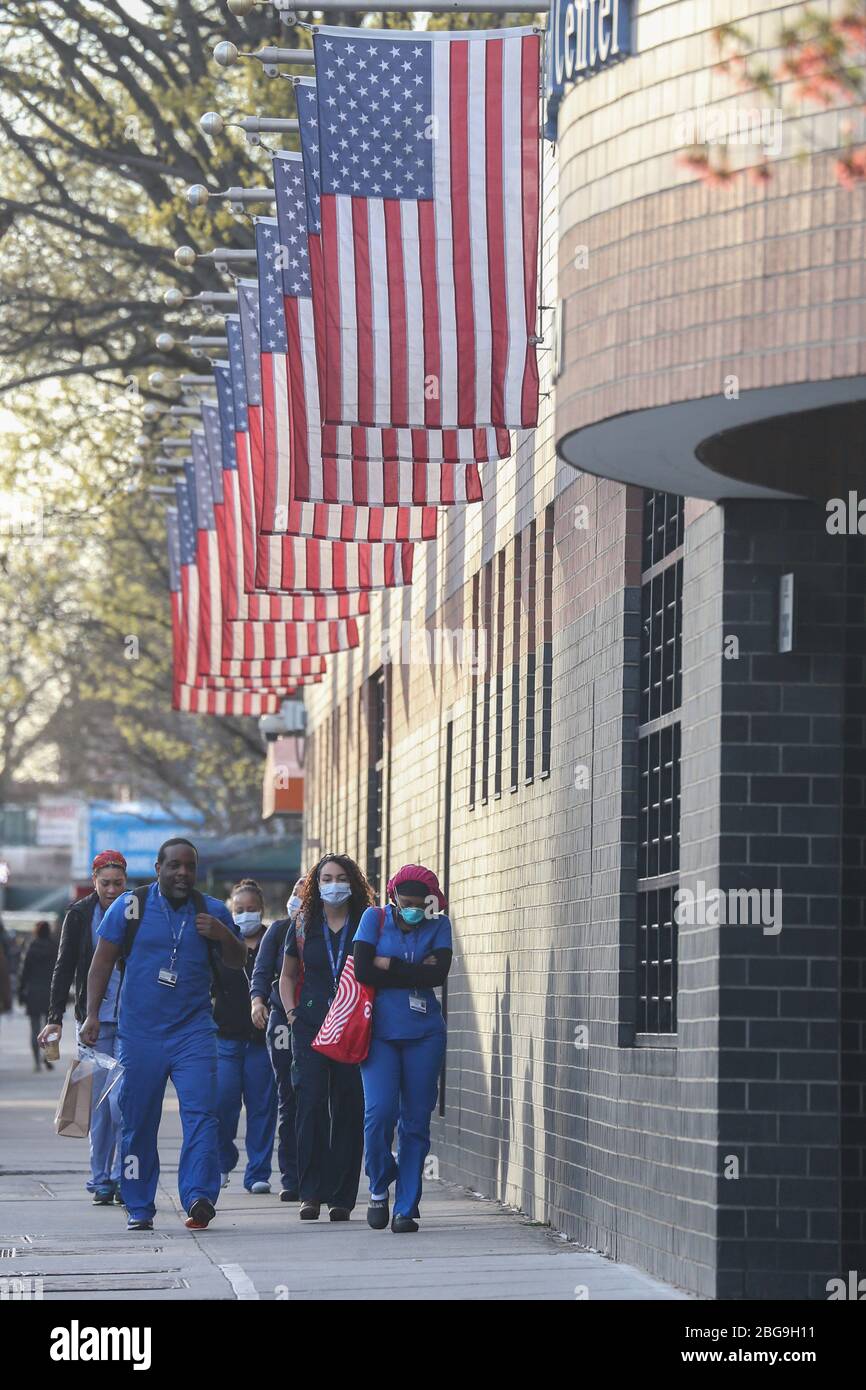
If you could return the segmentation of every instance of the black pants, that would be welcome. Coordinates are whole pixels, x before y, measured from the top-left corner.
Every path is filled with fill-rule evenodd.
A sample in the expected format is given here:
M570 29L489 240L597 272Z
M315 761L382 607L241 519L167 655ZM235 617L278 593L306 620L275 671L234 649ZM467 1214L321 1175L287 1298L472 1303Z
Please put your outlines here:
M284 1012L272 1006L269 1017L266 1038L268 1051L276 1080L278 1096L278 1119L277 1123L278 1163L283 1191L298 1191L298 1174L296 1124L296 1103L292 1075L291 1035Z
M359 1066L333 1062L311 1048L314 1033L296 1022L292 1030L293 1078L296 1104L296 1126L300 1199L353 1210L357 1198L363 1152L364 1101Z
M31 1046L35 1062L39 1067L44 1059L42 1050L39 1046L37 1039L47 1020L47 1010L32 1011L28 1009L31 1033Z

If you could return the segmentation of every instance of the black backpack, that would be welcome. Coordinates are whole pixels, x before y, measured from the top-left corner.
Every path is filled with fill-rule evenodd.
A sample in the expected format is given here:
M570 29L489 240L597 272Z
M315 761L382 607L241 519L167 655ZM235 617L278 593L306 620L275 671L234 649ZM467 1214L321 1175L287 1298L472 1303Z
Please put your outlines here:
M131 951L144 909L146 898L153 884L147 884L128 892L126 910L127 926L119 962L121 972L125 970L125 965ZM210 964L212 979L212 988L219 989L221 985L217 964L221 959L217 943L209 938L205 938ZM191 896L196 915L208 911L203 895L198 890L192 889ZM128 912L133 899L136 903L136 912Z

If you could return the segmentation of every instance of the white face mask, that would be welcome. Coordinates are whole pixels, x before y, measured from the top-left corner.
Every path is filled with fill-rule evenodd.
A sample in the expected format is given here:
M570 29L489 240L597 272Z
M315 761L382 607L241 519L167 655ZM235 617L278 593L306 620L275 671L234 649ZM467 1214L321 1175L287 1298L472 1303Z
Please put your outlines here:
M301 898L297 895L292 895L287 902L287 915L293 919L300 909L301 903Z
M331 882L320 885L320 894L323 901L331 905L338 905L344 903L351 895L352 890L350 884L346 882Z
M254 935L260 930L262 923L262 916L261 912L245 912L233 914L233 919L235 923L240 929L242 936L246 938Z

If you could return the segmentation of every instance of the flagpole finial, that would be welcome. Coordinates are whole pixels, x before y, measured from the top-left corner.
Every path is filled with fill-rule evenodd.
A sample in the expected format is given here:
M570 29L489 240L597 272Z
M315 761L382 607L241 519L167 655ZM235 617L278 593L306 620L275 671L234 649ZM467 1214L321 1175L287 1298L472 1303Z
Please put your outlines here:
M167 353L172 352L176 345L176 341L173 335L166 332L162 332L155 337L155 345L158 351Z
M162 297L162 301L167 308L174 309L179 308L184 304L185 297L180 289L173 287L165 291Z
M215 46L213 53L213 57L217 64L226 68L233 66L237 63L240 54L236 45L229 41L222 41Z
M174 258L177 264L184 268L191 268L195 263L197 256L193 248L186 245L178 247L175 251Z
M198 208L206 205L211 195L206 186L202 184L193 184L187 190L187 198L188 202L192 208Z
M236 17L241 18L245 17L252 11L256 4L256 0L227 0L227 6L230 12Z
M199 119L199 128L207 135L215 137L223 133L226 123L222 115L216 111L206 111Z
M149 385L154 389L162 389L167 383L167 378L164 372L160 371L155 371L148 378Z

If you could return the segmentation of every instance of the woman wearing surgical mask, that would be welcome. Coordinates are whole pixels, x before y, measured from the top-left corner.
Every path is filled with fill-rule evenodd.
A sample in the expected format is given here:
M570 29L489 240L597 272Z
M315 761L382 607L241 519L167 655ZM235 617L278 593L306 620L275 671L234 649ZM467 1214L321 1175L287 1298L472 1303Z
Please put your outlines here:
M246 1164L243 1181L246 1191L255 1194L269 1194L277 1111L276 1085L262 1028L256 1027L250 1015L249 991L258 949L265 932L263 895L260 886L252 879L244 879L233 888L229 904L233 919L249 949L244 973L224 967L218 957L215 965L214 1018L217 1025L218 1139L222 1186L226 1186L240 1157L235 1142L242 1103L246 1111Z
M367 1220L373 1229L385 1229L389 1220L389 1189L396 1179L392 1233L417 1232L424 1162L430 1148L430 1118L437 1099L438 1081L446 1048L446 1027L435 988L445 983L452 961L451 921L445 914L446 902L434 872L420 865L406 865L387 883L388 902L382 922L379 910L365 912L354 940L355 979L375 987L371 1046L361 1069L365 1101L365 1153L370 1192ZM391 1151L396 1126L399 1137L396 1161Z
M358 1066L334 1062L311 1047L332 1001L359 922L372 900L371 888L359 866L349 856L328 854L307 876L301 892L301 908L286 937L279 991L292 1032L293 1081L296 1101L296 1127L301 1220L317 1220L323 1203L328 1206L331 1221L347 1221L356 1202L363 1149L363 1094Z
M281 1178L280 1200L284 1202L296 1202L299 1198L298 1186L295 1095L292 1082L291 1031L279 993L279 979L281 974L286 936L300 909L303 878L297 881L287 902L287 916L270 924L259 946L250 984L251 1016L254 1026L263 1031L277 1087L278 1101L277 1136L277 1157Z

